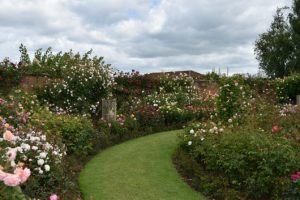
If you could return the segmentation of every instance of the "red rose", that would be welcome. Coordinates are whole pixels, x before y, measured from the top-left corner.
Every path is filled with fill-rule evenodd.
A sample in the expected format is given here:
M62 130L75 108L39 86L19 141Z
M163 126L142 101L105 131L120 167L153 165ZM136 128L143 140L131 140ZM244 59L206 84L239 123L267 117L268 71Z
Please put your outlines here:
M280 127L277 125L276 125L272 127L272 133L274 134L280 131Z

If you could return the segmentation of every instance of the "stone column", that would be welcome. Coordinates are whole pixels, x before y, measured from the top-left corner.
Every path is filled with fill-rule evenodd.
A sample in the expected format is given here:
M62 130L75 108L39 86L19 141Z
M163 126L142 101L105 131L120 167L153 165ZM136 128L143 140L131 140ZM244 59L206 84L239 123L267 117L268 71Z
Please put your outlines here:
M102 116L105 120L112 121L112 120L114 121L116 120L117 106L116 99L102 99Z
M297 95L296 98L297 102L296 100L297 104L298 105L300 106L300 95Z

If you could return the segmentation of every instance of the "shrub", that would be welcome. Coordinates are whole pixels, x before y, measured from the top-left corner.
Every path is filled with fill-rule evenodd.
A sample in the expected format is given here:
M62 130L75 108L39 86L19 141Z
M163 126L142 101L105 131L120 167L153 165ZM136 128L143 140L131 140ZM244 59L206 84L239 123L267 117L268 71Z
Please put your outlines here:
M37 197L47 199L54 189L60 188L62 184L61 180L64 179L64 169L62 163L62 161L65 155L63 145L58 141L48 138L45 134L29 124L30 120L30 114L23 108L31 105L26 105L27 98L21 99L15 98L12 96L7 100L1 99L0 108L0 132L3 133L3 138L0 136L0 152L1 156L0 165L1 181L4 181L4 185L16 187L15 189L8 189L1 183L0 185L1 191L9 191L14 192L8 197L1 196L5 199L11 199L15 194L17 199L23 199L22 195L17 187L18 185L22 188L22 190L28 197L35 198ZM21 181L5 182L5 178L11 176L21 176ZM29 179L27 180L22 176L25 174L30 175ZM23 100L24 106L21 102L17 100ZM5 196L5 192L0 193ZM25 173L26 169L29 171Z
M102 138L106 135L106 144L99 148L103 148L112 144L116 144L128 139L136 137L139 135L139 126L134 115L129 116L119 115L118 115L116 121L107 121L103 119L100 119L97 124L98 130L99 133Z
M1 92L4 94L8 94L12 88L16 87L19 84L22 77L24 73L24 66L23 66L21 61L17 64L13 63L6 58L1 62L0 63L0 94Z
M279 102L280 103L289 103L290 101L294 103L296 102L296 95L300 95L300 75L295 75L287 77L286 77L282 79L277 79L277 94Z
M75 155L79 157L83 157L89 154L93 150L93 146L95 135L95 133L92 125L91 120L86 117L75 116L67 115L56 115L46 110L40 110L40 112L34 113L31 120L33 125L47 132L49 136L57 140L61 140L66 147L68 156Z
M234 117L238 123L242 118L242 114L247 110L251 96L248 87L244 84L244 80L242 77L238 76L233 76L235 77L224 77L221 81L221 86L219 90L219 95L217 99L217 113L219 118L224 122L230 122L230 124Z
M157 91L159 80L150 77L145 75L142 75L138 72L133 70L132 71L131 73L127 73L121 72L117 73L115 77L115 86L113 89L113 93L114 97L116 97L117 101L118 109L122 112L128 112L131 107L135 106L137 101L146 95L153 93L155 91Z
M227 179L219 174L214 172L211 172L207 170L202 166L197 163L195 159L188 154L185 150L180 147L176 150L173 156L173 162L181 175L185 177L186 182L190 185L196 190L199 191L208 198L213 199L227 199L234 200L241 199L242 195L239 191L229 187L230 185Z
M38 97L43 102L47 104L53 111L61 113L72 113L91 114L95 116L99 114L101 110L100 105L101 100L111 95L111 91L114 81L112 71L109 65L105 64L102 57L89 58L91 51L82 56L79 53L74 56L71 52L67 59L61 58L66 64L61 68L62 74L67 75L57 79L52 79L48 80L47 84L44 88L40 89Z
M282 196L284 191L282 184L286 184L286 178L288 174L298 169L300 151L295 142L287 140L284 137L274 136L262 133L258 133L254 131L242 131L244 132L222 134L218 136L214 135L207 135L203 140L199 139L198 143L193 144L189 147L185 142L184 144L189 150L191 154L200 164L204 165L207 170L223 175L226 179L232 188L242 191L251 199L261 199L269 197L270 193L273 197Z
M163 127L164 125L164 118L162 114L158 111L157 107L150 105L143 105L133 111L135 112L133 112L136 117L138 123L140 127L140 131L143 132L152 132L152 131Z

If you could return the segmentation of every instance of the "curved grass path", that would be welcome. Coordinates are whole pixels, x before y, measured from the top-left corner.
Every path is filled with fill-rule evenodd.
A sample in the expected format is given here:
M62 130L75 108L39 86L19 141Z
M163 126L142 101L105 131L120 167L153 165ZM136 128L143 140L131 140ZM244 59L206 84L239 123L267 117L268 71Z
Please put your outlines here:
M91 160L85 167L81 173L79 179L81 191L85 200L201 200L205 199L198 193L193 190L183 181L174 168L171 158L177 144L177 135L180 131L170 131L147 136L132 140L110 148L104 151Z

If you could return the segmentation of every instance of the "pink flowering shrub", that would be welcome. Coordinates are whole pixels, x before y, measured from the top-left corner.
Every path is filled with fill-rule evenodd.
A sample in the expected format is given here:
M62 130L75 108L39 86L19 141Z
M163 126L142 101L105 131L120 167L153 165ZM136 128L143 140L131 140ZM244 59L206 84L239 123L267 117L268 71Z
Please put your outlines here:
M19 97L11 96L7 99L9 100L1 98L0 103L0 174L0 190L8 191L12 191L18 195L22 194L22 191L31 197L36 198L36 197L41 198L43 194L48 195L46 191L51 188L47 184L54 184L50 180L55 180L51 178L56 176L58 172L62 171L61 163L65 154L64 147L57 142L47 137L47 135L37 130L29 123L31 114L24 108L32 108L37 103L33 100L29 102L29 104L26 103L27 98L22 98L24 104L20 101ZM10 189L7 187L20 187L23 189ZM34 189L36 182L39 182L38 189ZM39 191L43 187L43 192ZM60 179L64 178L60 175ZM10 197L2 197L6 199Z

